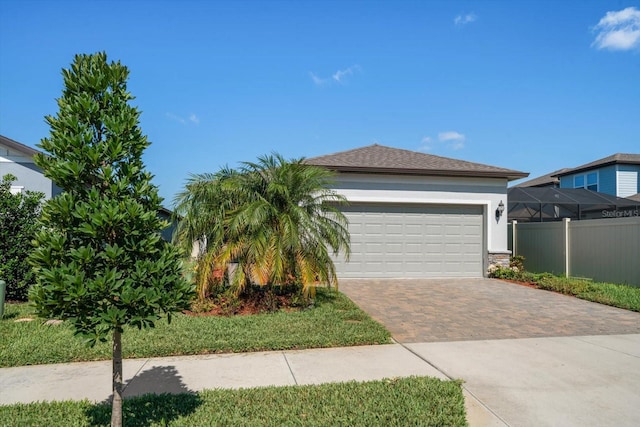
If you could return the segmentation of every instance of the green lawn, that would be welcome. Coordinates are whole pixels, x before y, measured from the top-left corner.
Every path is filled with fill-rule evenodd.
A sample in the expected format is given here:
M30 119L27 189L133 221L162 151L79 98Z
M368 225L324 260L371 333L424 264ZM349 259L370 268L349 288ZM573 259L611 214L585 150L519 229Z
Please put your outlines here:
M594 282L582 279L558 277L547 275L542 275L534 281L538 287L542 289L549 290L575 296L579 298L625 309L640 312L640 287L634 287L626 285L615 284L598 282Z
M317 293L315 305L311 308L296 312L280 312L247 316L223 317L195 317L179 314L168 325L165 320L158 322L155 328L140 331L132 328L126 329L123 335L123 350L125 358L234 352L332 347L390 343L390 334L384 327L372 319L341 293L322 288ZM111 347L109 343L101 343L92 348L86 346L81 338L73 336L72 328L67 324L47 326L42 318L27 322L16 322L19 318L34 317L32 307L26 304L7 304L4 319L0 320L0 367L5 367L78 361L107 360L111 358Z
M162 395L148 395L124 400L124 426L211 426L215 425L234 426L327 426L331 425L354 426L467 426L461 384L455 381L444 381L427 377L412 377L359 383L354 382L311 386L295 386L229 390L208 390L196 394ZM0 426L108 426L110 422L110 406L106 404L93 404L86 401L68 401L64 402L23 404L0 406Z

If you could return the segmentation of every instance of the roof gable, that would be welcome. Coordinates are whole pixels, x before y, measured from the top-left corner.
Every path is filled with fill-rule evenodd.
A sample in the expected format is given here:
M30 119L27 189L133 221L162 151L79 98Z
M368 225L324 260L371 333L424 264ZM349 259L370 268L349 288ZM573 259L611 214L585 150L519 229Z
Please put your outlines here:
M31 157L40 152L40 151L18 142L1 135L0 136L0 145L6 146L10 149L21 153L29 157Z
M488 177L505 178L512 180L527 177L528 173L477 163L442 157L424 153L374 144L368 146L312 158L306 159L305 163L329 168L341 172L403 174L419 175Z

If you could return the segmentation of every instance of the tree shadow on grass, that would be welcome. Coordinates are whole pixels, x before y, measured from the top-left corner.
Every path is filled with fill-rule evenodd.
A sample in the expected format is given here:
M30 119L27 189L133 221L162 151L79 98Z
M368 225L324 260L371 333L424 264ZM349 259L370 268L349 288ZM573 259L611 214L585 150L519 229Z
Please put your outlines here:
M323 304L332 303L338 298L338 291L334 288L320 287L316 289L316 293L314 305L319 306Z
M123 425L133 427L146 427L153 423L160 422L165 425L171 421L193 413L202 403L201 398L183 383L180 376L174 366L156 366L137 375L126 384L123 394L125 398L123 404ZM92 425L109 425L111 418L111 405L112 395L104 401L89 408L86 413Z
M2 318L0 318L0 320L4 320L15 319L18 317L18 312L13 312L9 313L5 312Z

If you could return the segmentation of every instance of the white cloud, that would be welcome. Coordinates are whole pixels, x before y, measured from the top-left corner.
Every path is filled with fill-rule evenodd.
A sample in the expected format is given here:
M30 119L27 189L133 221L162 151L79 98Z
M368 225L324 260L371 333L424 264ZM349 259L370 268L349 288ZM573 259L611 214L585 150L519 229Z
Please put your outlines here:
M596 37L591 46L598 49L621 50L630 50L636 48L640 48L640 11L634 7L629 7L619 11L608 11L593 29L596 33Z
M427 136L425 137L423 137L421 141L421 145L419 149L421 151L429 151L433 148L432 139L431 137Z
M309 73L312 80L316 85L323 85L329 82L329 79L324 79L319 77L312 72Z
M444 132L439 132L438 137L439 141L449 143L448 147L454 150L458 150L463 149L466 138L463 134L455 131L448 131Z
M169 112L168 112L164 114L166 115L165 116L172 120L176 121L182 124L186 124L186 120L185 119L174 114Z
M191 113L187 119L170 112L166 112L165 115L168 118L181 124L186 125L190 123L196 124L196 125L200 123L200 120L195 113Z
M465 144L466 137L462 134L458 132L454 131L447 131L438 133L437 142L432 137L428 136L423 137L421 141L420 151L430 151L435 148L436 148L438 143L442 143L446 144L447 148L455 150L459 150L464 148Z
M457 151L463 149L465 145L464 142L465 141L458 141L449 145L450 148Z
M451 141L455 141L464 142L465 140L465 136L455 131L448 131L444 132L440 132L438 135L439 140L444 142Z
M348 79L348 77L352 76L356 72L360 71L361 67L358 65L354 65L342 70L338 70L329 77L324 78L320 77L312 72L309 73L311 78L314 83L319 86L324 85L331 83L344 84Z
M476 13L470 13L463 15L459 15L454 18L454 23L455 25L460 27L473 22L477 20L477 15L474 14Z
M334 73L332 77L335 81L342 84L346 77L353 75L355 71L359 71L360 67L358 65L354 65L344 70L339 70Z

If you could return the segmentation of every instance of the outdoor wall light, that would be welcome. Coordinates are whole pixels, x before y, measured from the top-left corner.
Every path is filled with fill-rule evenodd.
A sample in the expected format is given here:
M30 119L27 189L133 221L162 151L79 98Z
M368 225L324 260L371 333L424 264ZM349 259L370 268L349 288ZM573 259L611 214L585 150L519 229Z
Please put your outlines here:
M497 221L501 217L504 211L505 207L502 200L499 203L495 213Z

